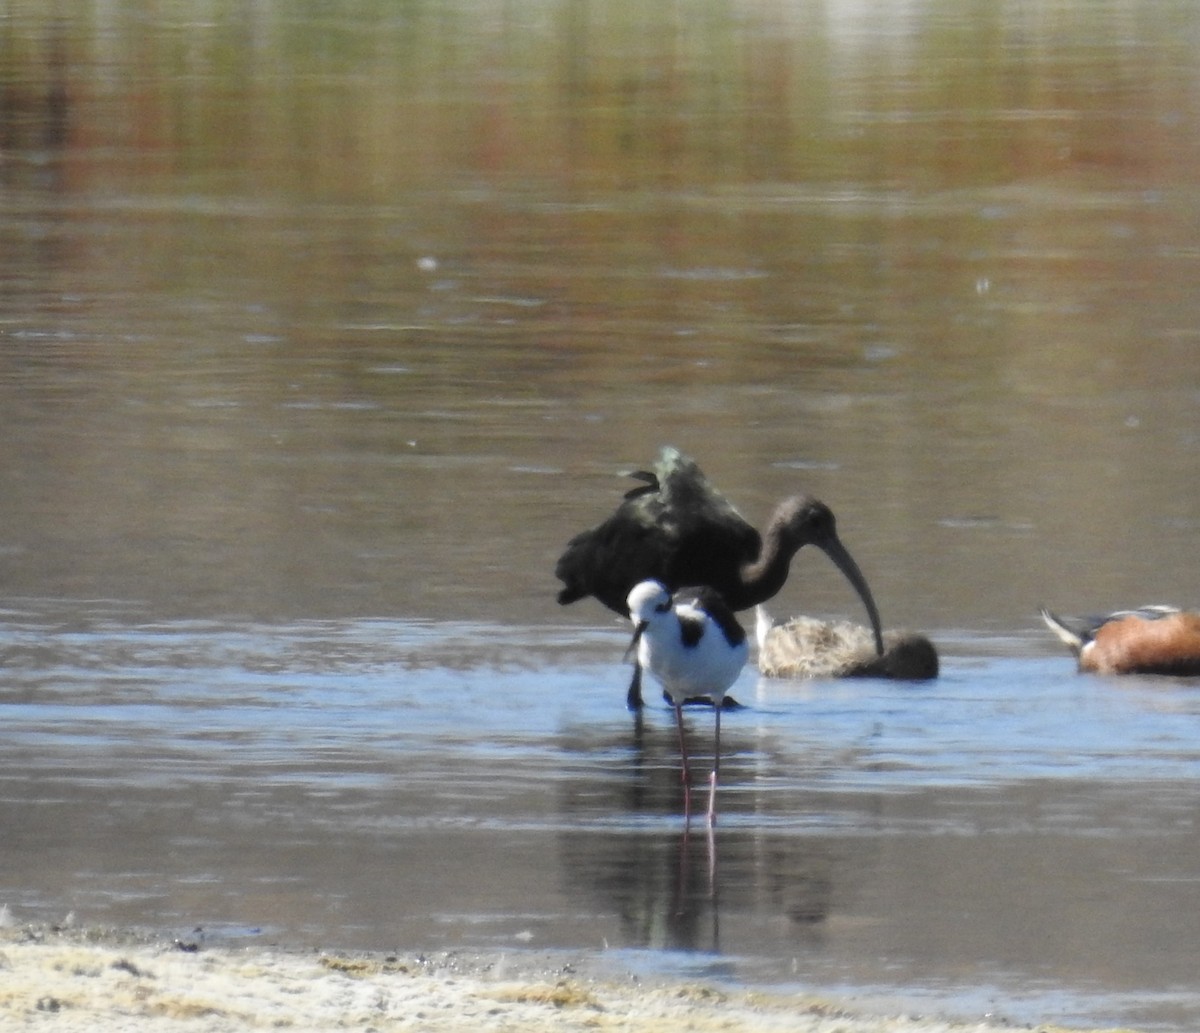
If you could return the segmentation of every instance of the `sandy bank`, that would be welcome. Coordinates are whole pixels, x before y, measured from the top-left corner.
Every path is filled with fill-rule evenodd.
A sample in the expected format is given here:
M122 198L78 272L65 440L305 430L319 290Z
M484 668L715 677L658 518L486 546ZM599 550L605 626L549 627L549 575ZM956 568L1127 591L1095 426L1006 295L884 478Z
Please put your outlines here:
M115 1031L211 1033L259 1029L408 1031L518 1031L534 1033L687 1031L733 1033L983 1033L1012 1027L854 1013L853 1008L807 995L775 995L690 983L647 983L581 976L569 965L532 972L526 964L519 973L501 956L489 959L442 956L359 955L250 948L205 947L119 932L92 930L57 931L25 928L0 930L0 1027L46 1031Z

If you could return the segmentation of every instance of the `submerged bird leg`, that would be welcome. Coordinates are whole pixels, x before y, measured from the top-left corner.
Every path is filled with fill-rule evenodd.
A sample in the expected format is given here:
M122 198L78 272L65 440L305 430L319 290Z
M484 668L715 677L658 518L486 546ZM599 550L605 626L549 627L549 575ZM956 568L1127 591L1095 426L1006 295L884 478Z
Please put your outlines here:
M675 702L674 707L677 721L678 737L681 756L682 771L681 776L684 788L685 810L685 817L690 818L690 771L686 743L683 715L682 702Z
M720 744L721 706L717 705L714 709L715 713L714 758L713 768L710 775L710 788L708 808L708 822L710 826L714 825L716 820L716 813L715 809L719 770L720 756Z
M641 690L641 684L642 668L635 660L633 672L627 694L627 708L632 711L640 711L643 705Z
M643 704L641 689L641 680L642 670L638 655L639 642L646 631L647 625L645 621L636 622L633 636L625 654L626 661L633 655L633 672L629 688L627 692L627 708L636 712L640 711Z

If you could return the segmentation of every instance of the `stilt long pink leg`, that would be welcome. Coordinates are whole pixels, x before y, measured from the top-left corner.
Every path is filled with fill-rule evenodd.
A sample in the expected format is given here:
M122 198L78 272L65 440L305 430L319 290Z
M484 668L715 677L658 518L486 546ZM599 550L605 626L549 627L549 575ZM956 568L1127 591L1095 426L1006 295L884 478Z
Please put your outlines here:
M690 769L687 751L683 717L682 703L677 701L674 705L676 715L682 768L682 780L684 788L685 810L685 817L690 818Z
M708 821L711 826L716 820L716 812L715 808L720 759L720 737L721 715L722 706L719 700L715 705L714 763L710 778L710 789L708 809Z

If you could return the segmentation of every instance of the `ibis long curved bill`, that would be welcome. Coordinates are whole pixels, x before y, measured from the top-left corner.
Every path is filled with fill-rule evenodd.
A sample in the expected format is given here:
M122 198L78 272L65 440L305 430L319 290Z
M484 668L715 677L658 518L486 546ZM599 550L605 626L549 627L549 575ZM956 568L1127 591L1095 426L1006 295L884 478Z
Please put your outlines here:
M881 657L884 653L883 635L878 609L866 580L859 567L850 554L836 536L813 543L825 553L854 588L865 607L871 624L877 655Z

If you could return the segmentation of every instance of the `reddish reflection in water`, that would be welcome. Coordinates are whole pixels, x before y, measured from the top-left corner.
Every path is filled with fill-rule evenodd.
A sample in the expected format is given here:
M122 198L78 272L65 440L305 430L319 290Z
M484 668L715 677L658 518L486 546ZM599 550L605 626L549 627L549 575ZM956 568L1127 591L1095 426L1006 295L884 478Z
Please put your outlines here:
M1039 603L1069 612L1195 600L1200 367L1196 362L1197 7L1180 3L958 5L947 0L901 11L805 4L701 5L688 15L644 4L358 5L354 12L304 12L270 1L218 18L189 3L12 7L0 25L0 575L9 607L0 694L6 713L6 901L17 911L102 913L120 921L247 923L359 942L510 938L536 902L536 933L560 943L722 949L769 944L769 966L870 982L875 961L917 981L1043 978L1131 992L1194 983L1191 785L1195 711L1188 686L1078 680L1036 623ZM781 497L805 489L829 502L889 624L952 642L950 676L918 695L759 695L741 726L713 886L701 841L680 838L657 721L637 741L620 710L619 633L599 606L556 607L553 561L571 534L598 521L664 442L686 449L756 524ZM836 571L802 554L776 611L859 616ZM1019 932L1024 916L1045 926L1044 950Z
M5 220L0 251L0 383L7 486L0 507L15 591L144 598L177 613L397 614L488 618L511 603L542 619L547 565L559 543L610 506L617 473L671 441L700 457L712 476L756 519L780 496L806 487L835 505L892 622L925 627L1024 628L1039 601L1075 610L1188 599L1197 518L1191 484L1199 432L1194 348L1195 70L1188 47L1189 4L998 5L983 13L946 3L918 15L838 8L815 20L772 5L681 20L642 8L367 8L352 17L299 18L287 5L259 4L239 22L197 20L192 5L167 5L145 20L21 10L5 23L0 75ZM792 607L842 607L821 571L812 571Z

